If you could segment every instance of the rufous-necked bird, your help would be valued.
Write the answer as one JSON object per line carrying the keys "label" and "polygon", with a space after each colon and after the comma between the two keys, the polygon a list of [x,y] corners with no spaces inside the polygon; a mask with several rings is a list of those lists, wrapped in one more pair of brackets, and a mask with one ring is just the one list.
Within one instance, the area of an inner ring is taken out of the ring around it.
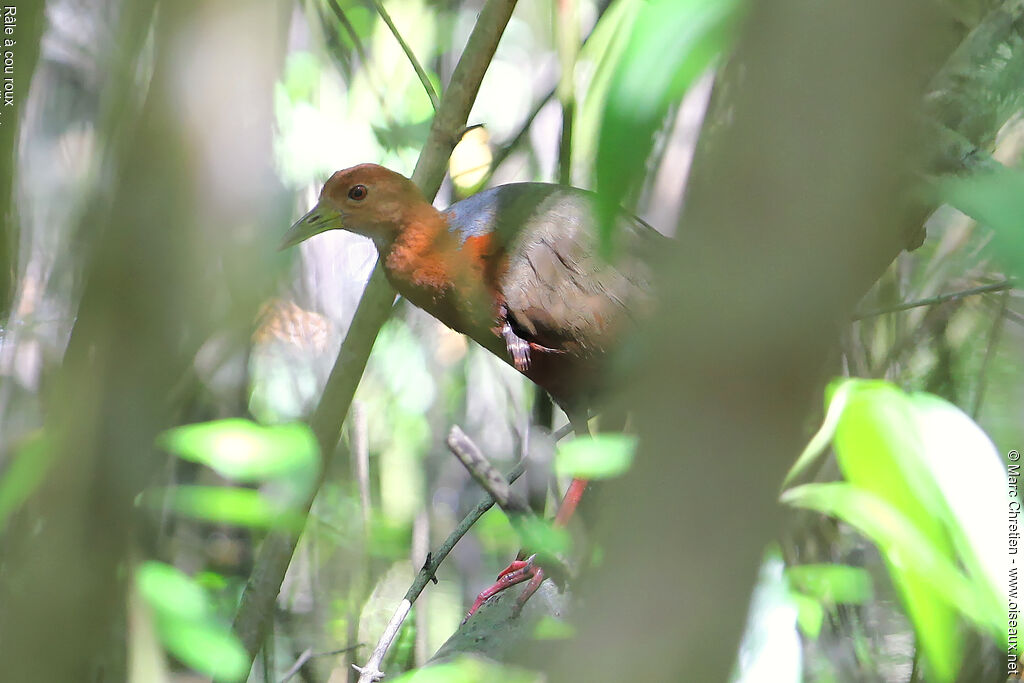
{"label": "rufous-necked bird", "polygon": [[[650,262],[666,239],[644,222],[622,211],[616,217],[617,256],[611,262],[599,254],[595,194],[575,188],[545,183],[514,183],[491,188],[456,203],[443,212],[433,207],[408,178],[378,165],[364,164],[334,173],[322,188],[317,205],[294,224],[281,242],[284,249],[330,229],[344,229],[373,239],[390,284],[403,296],[456,331],[463,332],[547,391],[567,414],[578,432],[586,429],[586,414],[603,387],[604,372],[609,353],[652,304]],[[537,588],[544,574],[532,562],[517,560],[474,604],[471,615],[487,597],[510,585],[533,578],[525,598]],[[564,525],[572,514],[587,483],[576,479],[568,490],[554,522]]]}

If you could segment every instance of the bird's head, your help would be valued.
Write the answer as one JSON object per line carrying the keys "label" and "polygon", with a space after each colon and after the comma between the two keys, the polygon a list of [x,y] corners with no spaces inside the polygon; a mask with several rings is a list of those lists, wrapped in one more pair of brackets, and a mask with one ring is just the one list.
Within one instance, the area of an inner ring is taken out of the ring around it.
{"label": "bird's head", "polygon": [[324,184],[317,204],[291,227],[282,240],[281,249],[293,246],[317,234],[334,229],[342,229],[371,238],[380,249],[392,243],[403,227],[424,211],[434,212],[433,207],[427,203],[414,183],[402,175],[376,164],[362,164],[336,172]]}

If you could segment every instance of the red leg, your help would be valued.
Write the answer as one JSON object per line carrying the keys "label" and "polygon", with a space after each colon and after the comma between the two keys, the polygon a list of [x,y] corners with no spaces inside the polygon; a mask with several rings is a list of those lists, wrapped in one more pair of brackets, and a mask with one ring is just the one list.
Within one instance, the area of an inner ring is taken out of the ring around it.
{"label": "red leg", "polygon": [[[529,599],[539,588],[544,579],[543,570],[534,564],[535,554],[526,560],[515,560],[498,575],[496,582],[479,594],[464,618],[463,623],[469,619],[480,607],[488,599],[510,587],[528,580],[531,582],[517,599],[514,611],[517,615]],[[574,479],[567,490],[552,524],[556,527],[565,527],[575,512],[588,484],[586,479]]]}

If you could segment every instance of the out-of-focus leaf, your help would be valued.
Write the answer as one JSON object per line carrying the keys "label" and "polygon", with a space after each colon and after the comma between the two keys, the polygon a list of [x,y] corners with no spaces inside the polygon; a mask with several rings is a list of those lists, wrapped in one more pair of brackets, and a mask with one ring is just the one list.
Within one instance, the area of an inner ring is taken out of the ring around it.
{"label": "out-of-focus leaf", "polygon": [[165,495],[170,508],[179,514],[205,521],[259,528],[283,527],[298,528],[302,523],[302,516],[295,511],[269,501],[260,491],[232,487],[178,486],[149,492],[147,499],[150,504],[159,505]]}
{"label": "out-of-focus leaf", "polygon": [[828,402],[825,418],[822,425],[809,442],[788,473],[785,480],[785,486],[807,469],[825,450],[834,437],[839,420],[845,408],[848,395],[852,386],[851,381],[845,379],[835,385]]}
{"label": "out-of-focus leaf", "polygon": [[819,600],[796,591],[791,591],[790,597],[797,610],[797,622],[800,629],[806,637],[813,640],[819,637],[824,619],[824,609]]}
{"label": "out-of-focus leaf", "polygon": [[999,169],[968,177],[957,177],[945,178],[938,182],[938,194],[952,206],[993,230],[995,234],[991,247],[992,254],[1017,276],[1024,276],[1024,202],[1024,173],[1019,169]]}
{"label": "out-of-focus leaf", "polygon": [[822,564],[795,565],[786,569],[786,576],[794,587],[803,593],[810,595],[827,604],[862,604],[871,600],[873,595],[872,581],[869,573],[863,568],[842,565]]}
{"label": "out-of-focus leaf", "polygon": [[554,526],[550,520],[546,520],[538,517],[528,516],[515,520],[514,525],[521,538],[523,546],[531,552],[535,552],[539,555],[563,555],[568,553],[571,547],[571,537],[567,529]]}
{"label": "out-of-focus leaf", "polygon": [[273,479],[289,480],[305,492],[315,479],[319,465],[319,449],[314,435],[307,425],[296,423],[274,426],[261,426],[245,419],[227,419],[172,428],[158,438],[159,445],[182,458],[208,466],[224,476],[242,482],[263,482]]}
{"label": "out-of-focus leaf", "polygon": [[394,679],[394,683],[538,683],[544,679],[538,674],[507,666],[486,659],[463,655],[452,661],[426,667],[409,672]]}
{"label": "out-of-focus leaf", "polygon": [[[947,611],[956,610],[993,634],[1004,628],[1002,612],[993,613],[985,608],[986,602],[984,593],[962,573],[953,561],[895,507],[872,492],[860,489],[849,483],[805,484],[785,492],[782,497],[783,502],[842,519],[872,540],[886,559],[895,582],[906,596],[908,590],[921,602],[908,604],[907,609],[935,680],[946,681],[954,679],[963,653],[958,629],[943,617]],[[942,612],[935,609],[936,605],[943,605]]]}
{"label": "out-of-focus leaf", "polygon": [[[973,579],[986,587],[989,611],[998,612],[1008,599],[1003,547],[1008,503],[1006,474],[994,445],[985,433],[970,417],[953,405],[933,395],[918,393],[910,396],[913,409],[912,413],[928,457],[929,470],[937,485],[947,506],[950,532],[959,555]],[[1007,634],[1004,628],[996,636],[1005,642]]]}
{"label": "out-of-focus leaf", "polygon": [[172,617],[187,620],[199,620],[208,617],[208,602],[204,591],[190,578],[180,570],[170,565],[154,561],[147,561],[137,566],[135,579],[140,595],[160,618]]}
{"label": "out-of-focus leaf", "polygon": [[576,631],[573,625],[562,620],[553,617],[549,615],[545,615],[536,624],[533,631],[533,638],[540,640],[565,640],[575,637]]}
{"label": "out-of-focus leaf", "polygon": [[31,437],[16,450],[9,464],[0,479],[0,528],[2,528],[7,517],[25,501],[36,489],[42,481],[51,464],[51,451],[45,435],[41,431]]}
{"label": "out-of-focus leaf", "polygon": [[243,680],[248,673],[249,661],[244,648],[227,626],[220,623],[212,617],[207,595],[192,579],[172,566],[150,560],[136,567],[135,581],[139,596],[147,603],[153,614],[160,640],[169,652],[191,668],[220,680],[231,681]]}
{"label": "out-of-focus leaf", "polygon": [[556,456],[556,471],[561,476],[569,476],[591,480],[604,479],[619,476],[627,471],[631,465],[636,451],[636,438],[630,435],[610,433],[596,435],[592,438],[574,439],[558,449]]}
{"label": "out-of-focus leaf", "polygon": [[[894,508],[909,527],[926,539],[929,547],[948,564],[952,563],[953,551],[948,529],[950,522],[942,496],[931,473],[922,438],[914,427],[913,408],[907,395],[889,383],[877,381],[855,381],[836,431],[835,446],[837,460],[845,479],[861,491],[873,494],[883,503]],[[934,588],[913,572],[890,560],[890,568],[905,609],[915,628],[921,648],[937,681],[952,680],[960,666],[963,644],[950,636],[958,631],[957,607],[935,597]]]}
{"label": "out-of-focus leaf", "polygon": [[212,621],[192,621],[173,618],[159,621],[159,631],[161,639],[168,651],[188,666],[217,680],[234,681],[243,681],[248,674],[250,665],[246,651],[240,642],[228,628]]}
{"label": "out-of-focus leaf", "polygon": [[692,84],[708,69],[731,44],[744,3],[740,0],[652,0],[643,7],[634,23],[629,43],[613,76],[605,104],[597,153],[597,188],[599,195],[601,249],[608,258],[613,252],[613,218],[627,193],[643,176],[646,159],[653,145],[653,137],[671,103],[679,101]]}

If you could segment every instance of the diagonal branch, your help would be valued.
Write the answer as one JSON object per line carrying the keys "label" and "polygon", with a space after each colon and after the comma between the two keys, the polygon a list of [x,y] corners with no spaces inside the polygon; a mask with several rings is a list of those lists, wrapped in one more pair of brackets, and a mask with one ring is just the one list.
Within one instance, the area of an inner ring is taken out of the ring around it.
{"label": "diagonal branch", "polygon": [[[484,75],[515,5],[515,0],[488,0],[482,11],[453,74],[452,79],[433,122],[424,148],[412,177],[427,198],[432,198],[440,187],[447,161],[460,130],[464,127]],[[329,377],[319,404],[310,421],[325,462],[335,450],[341,428],[377,334],[389,315],[395,295],[378,263],[372,274]],[[270,623],[274,603],[300,535],[293,531],[277,530],[267,536],[260,548],[252,574],[245,588],[233,627],[248,652],[251,662],[263,642]],[[318,485],[306,502],[304,510],[307,516],[326,471],[324,466]]]}

